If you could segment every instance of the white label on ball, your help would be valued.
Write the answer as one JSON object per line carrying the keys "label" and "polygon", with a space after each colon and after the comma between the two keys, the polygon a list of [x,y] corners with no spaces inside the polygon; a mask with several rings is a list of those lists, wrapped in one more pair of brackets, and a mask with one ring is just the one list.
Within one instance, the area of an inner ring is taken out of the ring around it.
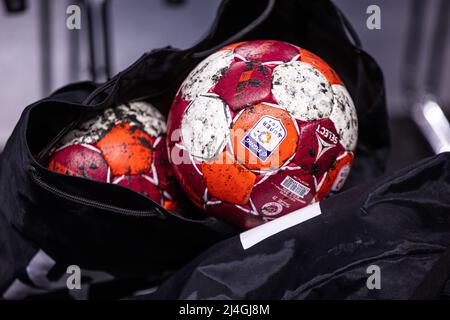
{"label": "white label on ball", "polygon": [[250,151],[264,162],[281,143],[285,139],[287,132],[281,120],[268,116],[263,116],[253,127],[246,136],[242,139],[241,143]]}
{"label": "white label on ball", "polygon": [[319,203],[315,203],[313,204],[271,221],[247,231],[240,234],[240,239],[243,249],[246,250],[257,244],[262,241],[287,229],[293,227],[310,219],[319,216],[322,212]]}

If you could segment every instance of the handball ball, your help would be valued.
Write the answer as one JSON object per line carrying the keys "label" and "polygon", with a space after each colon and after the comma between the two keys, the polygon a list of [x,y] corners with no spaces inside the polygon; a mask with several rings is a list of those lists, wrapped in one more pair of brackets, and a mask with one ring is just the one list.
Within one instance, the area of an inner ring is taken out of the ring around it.
{"label": "handball ball", "polygon": [[65,135],[51,153],[48,168],[53,171],[64,174],[81,177],[97,181],[115,184],[131,189],[148,197],[168,210],[175,210],[177,206],[176,200],[177,186],[172,169],[168,160],[166,145],[166,128],[165,119],[156,108],[146,102],[134,102],[107,109],[102,113],[86,121]]}
{"label": "handball ball", "polygon": [[288,43],[279,41],[248,41],[234,44],[223,48],[202,61],[188,76],[181,86],[173,102],[168,121],[168,151],[176,176],[182,187],[193,202],[210,214],[244,229],[250,228],[321,200],[331,191],[336,192],[342,187],[350,171],[357,141],[358,121],[353,101],[340,78],[328,64],[311,52]]}

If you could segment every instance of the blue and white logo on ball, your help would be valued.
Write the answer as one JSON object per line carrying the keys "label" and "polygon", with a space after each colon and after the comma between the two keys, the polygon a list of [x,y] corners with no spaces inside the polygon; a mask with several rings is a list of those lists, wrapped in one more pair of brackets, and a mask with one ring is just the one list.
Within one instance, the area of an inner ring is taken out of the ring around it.
{"label": "blue and white logo on ball", "polygon": [[270,116],[263,116],[253,127],[242,140],[241,142],[244,146],[261,160],[264,162],[282,142],[286,138],[287,132],[281,120]]}

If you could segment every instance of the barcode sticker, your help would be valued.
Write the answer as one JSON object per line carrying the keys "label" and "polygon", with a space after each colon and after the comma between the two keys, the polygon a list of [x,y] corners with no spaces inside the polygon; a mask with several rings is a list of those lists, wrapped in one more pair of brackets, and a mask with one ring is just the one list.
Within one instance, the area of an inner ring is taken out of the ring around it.
{"label": "barcode sticker", "polygon": [[281,186],[283,187],[289,191],[293,193],[299,197],[302,198],[308,194],[310,190],[311,189],[306,186],[305,186],[292,178],[288,176],[282,181]]}

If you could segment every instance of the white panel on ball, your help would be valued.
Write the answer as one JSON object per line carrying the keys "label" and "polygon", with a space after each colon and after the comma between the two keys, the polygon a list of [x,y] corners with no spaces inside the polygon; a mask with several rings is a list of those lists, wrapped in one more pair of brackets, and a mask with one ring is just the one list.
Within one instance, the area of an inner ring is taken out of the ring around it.
{"label": "white panel on ball", "polygon": [[228,140],[230,134],[231,116],[229,109],[225,102],[218,97],[213,95],[202,95],[195,98],[185,111],[181,126],[181,132],[183,144],[192,156],[198,160],[209,160],[215,157],[222,151]]}
{"label": "white panel on ball", "polygon": [[356,147],[358,135],[358,121],[355,106],[349,93],[345,87],[341,85],[333,85],[332,87],[335,97],[335,103],[330,118],[333,122],[340,137],[341,143],[347,151],[353,151]]}
{"label": "white panel on ball", "polygon": [[305,62],[293,61],[277,66],[274,70],[272,84],[272,92],[279,105],[286,109],[294,117],[303,121],[311,121],[330,116],[333,104],[333,93],[330,85],[327,79],[316,68]]}
{"label": "white panel on ball", "polygon": [[221,76],[230,66],[234,58],[233,52],[228,50],[220,51],[213,54],[201,62],[188,76],[181,86],[183,100],[191,101],[199,95],[207,93],[209,89],[217,83]]}

